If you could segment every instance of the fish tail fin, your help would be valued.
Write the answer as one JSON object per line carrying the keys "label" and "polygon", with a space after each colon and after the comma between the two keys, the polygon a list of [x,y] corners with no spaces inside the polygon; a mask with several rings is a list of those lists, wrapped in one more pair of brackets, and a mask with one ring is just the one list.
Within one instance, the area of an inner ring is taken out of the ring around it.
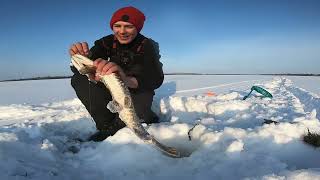
{"label": "fish tail fin", "polygon": [[175,148],[167,146],[164,145],[159,142],[154,138],[152,136],[152,143],[161,151],[166,155],[174,158],[180,158],[182,157],[180,152]]}

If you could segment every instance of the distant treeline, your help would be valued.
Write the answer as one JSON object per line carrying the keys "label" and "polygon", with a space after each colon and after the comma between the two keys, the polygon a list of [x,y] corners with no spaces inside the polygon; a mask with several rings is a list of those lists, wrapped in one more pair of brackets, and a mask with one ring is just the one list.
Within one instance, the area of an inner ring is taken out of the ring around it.
{"label": "distant treeline", "polygon": [[0,82],[15,81],[20,81],[35,80],[40,80],[55,79],[62,79],[71,78],[71,76],[48,76],[46,77],[42,77],[26,78],[15,79],[7,80],[1,80]]}
{"label": "distant treeline", "polygon": [[[278,74],[239,74],[234,74],[236,73],[231,74],[225,73],[227,74],[222,74],[204,73],[165,73],[165,75],[265,75],[282,76],[320,76],[320,74],[294,74],[290,73]],[[0,82],[15,81],[20,81],[35,80],[39,80],[56,79],[64,79],[71,78],[71,76],[45,76],[47,77],[43,77],[25,78],[15,79],[5,80],[1,80]]]}

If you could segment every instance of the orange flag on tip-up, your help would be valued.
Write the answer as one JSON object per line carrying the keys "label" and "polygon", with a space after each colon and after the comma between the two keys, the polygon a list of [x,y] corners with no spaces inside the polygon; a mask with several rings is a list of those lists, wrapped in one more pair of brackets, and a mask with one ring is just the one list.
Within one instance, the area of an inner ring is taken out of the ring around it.
{"label": "orange flag on tip-up", "polygon": [[205,93],[203,93],[207,96],[216,96],[216,93],[212,92],[213,91],[209,91]]}

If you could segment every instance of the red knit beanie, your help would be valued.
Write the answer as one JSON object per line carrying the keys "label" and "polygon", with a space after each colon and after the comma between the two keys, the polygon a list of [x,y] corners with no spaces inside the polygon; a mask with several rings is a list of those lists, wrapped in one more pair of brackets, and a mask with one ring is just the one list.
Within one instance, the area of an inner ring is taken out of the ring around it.
{"label": "red knit beanie", "polygon": [[132,24],[136,27],[137,31],[140,32],[143,26],[145,19],[145,15],[139,10],[138,9],[131,6],[129,7],[125,7],[118,10],[114,13],[110,21],[110,26],[112,30],[113,28],[113,24],[119,21],[123,21],[128,22]]}

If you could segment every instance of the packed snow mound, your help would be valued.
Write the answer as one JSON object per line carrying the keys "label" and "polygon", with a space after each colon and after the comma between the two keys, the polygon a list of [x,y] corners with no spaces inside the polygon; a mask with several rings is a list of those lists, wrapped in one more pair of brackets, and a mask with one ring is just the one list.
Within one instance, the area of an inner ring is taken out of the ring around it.
{"label": "packed snow mound", "polygon": [[[90,142],[77,143],[74,139],[79,138],[85,138],[95,131],[95,126],[86,110],[77,99],[39,105],[30,105],[20,104],[16,105],[0,106],[0,122],[13,122],[0,127],[0,179],[119,179],[227,179],[320,179],[320,163],[317,159],[320,151],[304,143],[301,138],[309,129],[313,132],[320,132],[319,112],[320,108],[319,97],[296,86],[288,79],[282,78],[275,78],[269,81],[254,84],[266,89],[272,94],[273,98],[263,98],[258,94],[254,94],[245,101],[241,99],[249,92],[250,88],[243,91],[232,91],[211,96],[200,95],[190,96],[166,96],[158,99],[154,102],[153,107],[161,117],[161,123],[144,127],[163,144],[174,147],[191,156],[179,159],[175,159],[165,156],[153,147],[145,143],[137,137],[127,128],[123,128],[113,136],[100,143]],[[75,153],[70,152],[70,146],[74,146],[81,151]],[[280,123],[264,124],[265,120],[272,120]]]}

